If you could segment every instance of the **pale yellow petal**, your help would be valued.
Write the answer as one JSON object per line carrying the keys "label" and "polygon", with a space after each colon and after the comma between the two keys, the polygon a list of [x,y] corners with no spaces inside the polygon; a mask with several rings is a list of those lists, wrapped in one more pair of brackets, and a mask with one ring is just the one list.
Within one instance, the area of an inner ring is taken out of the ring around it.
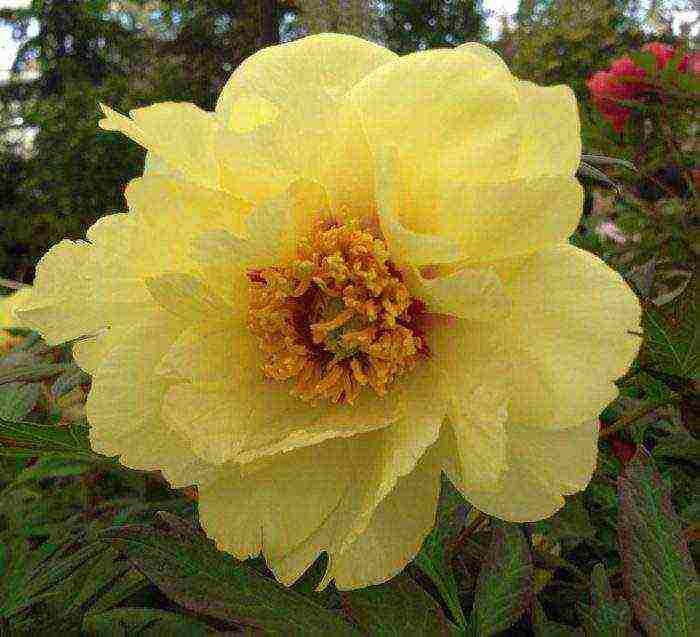
{"label": "pale yellow petal", "polygon": [[510,301],[505,292],[497,272],[490,266],[462,268],[448,275],[429,279],[418,277],[414,280],[413,293],[427,304],[428,310],[435,313],[446,314],[465,319],[491,321],[503,318],[510,312]]}
{"label": "pale yellow petal", "polygon": [[160,158],[170,170],[180,170],[189,179],[207,187],[218,189],[220,184],[219,177],[219,166],[214,153],[214,141],[218,135],[220,127],[217,119],[191,103],[164,102],[130,111],[131,120],[103,104],[100,105],[106,117],[99,121],[99,126],[106,130],[120,131]]}
{"label": "pale yellow petal", "polygon": [[482,55],[467,48],[437,49],[405,55],[379,68],[351,90],[351,97],[361,113],[363,126],[373,154],[389,143],[397,145],[403,161],[404,187],[411,189],[410,205],[401,210],[401,221],[417,232],[429,231],[422,224],[430,217],[442,188],[447,184],[456,181],[475,183],[504,181],[510,178],[518,156],[519,132],[517,93],[510,73],[501,65],[486,61]]}
{"label": "pale yellow petal", "polygon": [[[293,384],[264,378],[261,368],[264,360],[256,341],[249,333],[245,324],[232,324],[226,330],[207,332],[194,328],[184,331],[163,357],[156,370],[160,374],[188,378],[193,382],[173,386],[165,397],[162,414],[172,427],[191,438],[196,452],[219,463],[229,460],[246,463],[268,455],[318,443],[333,437],[351,436],[387,426],[399,420],[407,411],[406,386],[401,387],[383,398],[368,392],[362,393],[353,405],[325,404],[311,405],[289,394]],[[211,443],[212,437],[217,437],[216,444]]]}
{"label": "pale yellow petal", "polygon": [[412,198],[417,195],[410,189],[407,176],[403,173],[398,148],[392,144],[388,144],[376,150],[375,172],[375,193],[381,230],[392,256],[395,261],[417,266],[435,263],[450,263],[462,261],[468,257],[457,242],[449,238],[416,232],[404,225],[400,219],[401,212],[412,207],[416,203]]}
{"label": "pale yellow petal", "polygon": [[325,33],[307,37],[279,46],[262,49],[239,65],[225,86],[217,102],[216,113],[226,132],[217,141],[217,155],[222,165],[222,182],[225,188],[257,202],[280,191],[296,176],[315,179],[328,188],[334,214],[347,209],[363,215],[371,205],[371,158],[362,134],[358,113],[345,101],[348,90],[368,74],[398,56],[385,48],[365,40],[342,34]]}
{"label": "pale yellow petal", "polygon": [[205,282],[198,278],[184,273],[174,272],[146,278],[145,284],[154,300],[163,310],[184,322],[195,323],[201,330],[219,329],[230,324],[235,319],[240,319],[245,309],[230,304]]}
{"label": "pale yellow petal", "polygon": [[474,41],[470,42],[467,42],[457,46],[456,49],[468,51],[471,55],[477,56],[484,65],[488,65],[490,64],[499,67],[502,72],[510,72],[505,62],[499,54],[481,43]]}
{"label": "pale yellow petal", "polygon": [[155,368],[159,361],[184,328],[183,324],[171,321],[165,311],[147,320],[139,321],[129,329],[124,331],[102,359],[93,374],[92,387],[86,402],[86,415],[91,427],[91,440],[103,440],[107,442],[116,437],[160,417],[161,404],[165,393],[174,380],[155,376]]}
{"label": "pale yellow petal", "polygon": [[119,455],[119,461],[122,465],[136,470],[153,471],[160,470],[173,488],[196,484],[199,489],[203,489],[218,476],[218,467],[205,462],[191,451],[190,441],[182,435],[171,430],[154,416],[126,432],[106,437],[101,430],[93,427],[90,432],[90,443],[93,451],[109,456]]}
{"label": "pale yellow petal", "polygon": [[548,177],[521,178],[501,183],[470,185],[467,180],[449,184],[442,190],[439,204],[436,210],[436,235],[456,241],[467,259],[479,261],[497,259],[535,252],[540,249],[565,241],[576,229],[582,214],[584,195],[582,185],[572,176],[560,176]]}
{"label": "pale yellow petal", "polygon": [[563,85],[542,87],[531,82],[518,80],[515,84],[517,89],[520,107],[519,112],[522,126],[520,154],[514,176],[525,178],[538,175],[549,176],[554,175],[573,176],[578,168],[581,157],[581,143],[580,122],[576,97],[570,87]]}
{"label": "pale yellow petal", "polygon": [[125,193],[130,212],[138,223],[147,228],[173,251],[184,251],[188,245],[186,237],[212,229],[224,229],[236,234],[244,232],[244,218],[252,209],[251,203],[237,196],[182,180],[170,175],[155,175],[134,179],[126,186]]}
{"label": "pale yellow petal", "polygon": [[368,526],[360,536],[342,552],[331,552],[328,570],[324,579],[316,589],[323,589],[332,576],[335,580],[335,585],[340,590],[349,590],[384,583],[404,569],[417,555],[426,537],[435,525],[437,504],[440,490],[440,457],[433,446],[418,461],[412,471],[399,479],[396,485],[377,507]]}
{"label": "pale yellow petal", "polygon": [[353,441],[340,438],[277,455],[275,461],[259,471],[243,478],[233,465],[224,465],[220,471],[220,478],[199,492],[199,521],[209,537],[215,540],[217,547],[242,559],[257,555],[262,550],[272,569],[285,556],[304,544],[310,536],[333,516],[334,511],[341,509],[349,491],[354,488],[359,478],[351,462],[347,462],[348,450]]}
{"label": "pale yellow petal", "polygon": [[181,180],[186,180],[186,178],[182,171],[172,168],[162,159],[157,155],[150,151],[147,151],[145,157],[143,175],[144,177],[159,176],[166,176]]}
{"label": "pale yellow petal", "polygon": [[585,488],[589,482],[596,465],[598,428],[596,420],[582,426],[554,432],[528,426],[512,425],[507,426],[507,468],[497,487],[489,492],[472,490],[465,485],[458,466],[452,461],[449,451],[455,443],[453,432],[446,427],[437,445],[444,459],[443,466],[454,485],[461,491],[467,500],[481,511],[510,522],[531,522],[549,517],[564,505],[562,494],[572,494]]}
{"label": "pale yellow petal", "polygon": [[500,327],[514,364],[510,410],[511,421],[556,429],[576,426],[595,418],[618,393],[614,381],[627,371],[641,345],[641,339],[628,332],[639,331],[641,308],[636,296],[619,275],[596,256],[567,244],[534,254],[505,285],[507,294],[513,301],[512,313]]}
{"label": "pale yellow petal", "polygon": [[510,391],[508,383],[509,364],[499,332],[486,323],[463,320],[455,320],[451,326],[442,326],[428,335],[428,342],[436,364],[445,370],[447,392],[449,397],[448,424],[454,434],[455,444],[450,451],[466,486],[472,489],[485,490],[493,488],[506,468],[506,429]]}

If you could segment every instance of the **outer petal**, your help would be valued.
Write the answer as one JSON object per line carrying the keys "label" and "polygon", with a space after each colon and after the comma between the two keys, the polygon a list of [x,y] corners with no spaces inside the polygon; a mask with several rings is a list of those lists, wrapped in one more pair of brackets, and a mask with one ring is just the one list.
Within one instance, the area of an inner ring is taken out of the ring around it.
{"label": "outer petal", "polygon": [[421,223],[423,230],[404,221],[403,210],[411,208],[422,197],[409,182],[405,162],[395,146],[388,144],[376,152],[376,195],[381,226],[393,255],[400,260],[419,266],[433,263],[482,262],[527,254],[563,241],[574,231],[580,219],[583,202],[583,189],[575,178],[561,176],[518,179],[502,183],[472,184],[462,181],[446,184]]}
{"label": "outer petal", "polygon": [[347,209],[357,215],[367,214],[372,204],[371,157],[362,134],[357,113],[344,101],[347,91],[368,74],[398,56],[387,49],[371,42],[347,35],[327,33],[311,36],[279,46],[262,49],[242,63],[231,76],[217,102],[216,113],[227,132],[217,140],[217,155],[222,163],[224,187],[253,200],[279,192],[295,175],[317,180],[328,188],[334,213]]}
{"label": "outer petal", "polygon": [[506,291],[513,302],[512,314],[501,326],[502,336],[515,364],[511,384],[510,419],[514,422],[556,429],[576,426],[593,419],[618,394],[614,383],[628,368],[640,347],[640,339],[627,332],[638,330],[641,310],[638,300],[620,276],[596,256],[567,244],[534,254],[509,280],[506,276]]}
{"label": "outer petal", "polygon": [[[437,438],[437,429],[429,436],[406,420],[400,434],[391,427],[347,439],[335,438],[314,446],[276,455],[254,472],[236,480],[222,466],[221,479],[200,492],[199,508],[201,523],[220,547],[240,557],[255,555],[262,549],[273,571],[282,582],[289,585],[302,574],[321,551],[328,550],[331,555],[331,565],[366,504],[391,476],[385,495],[389,499],[398,488],[405,497],[412,491],[418,499],[404,515],[411,515],[401,539],[396,538],[397,527],[393,530],[396,547],[387,555],[377,543],[362,557],[372,567],[358,577],[358,586],[387,580],[413,557],[433,523],[439,487],[439,464],[433,462],[431,472],[420,472],[416,481],[410,478],[425,449]],[[378,504],[369,527],[365,525],[359,541],[387,531],[387,515],[397,510],[395,504]],[[319,588],[323,588],[334,574],[332,565]]]}
{"label": "outer petal", "polygon": [[437,504],[440,490],[440,456],[432,446],[417,463],[413,471],[400,479],[392,491],[375,510],[370,523],[363,533],[344,551],[338,554],[331,553],[328,572],[317,588],[321,589],[331,576],[335,578],[336,587],[340,590],[348,590],[383,583],[400,572],[417,555],[426,537],[435,525]]}
{"label": "outer petal", "polygon": [[511,522],[526,522],[535,521],[549,517],[565,504],[561,494],[570,494],[585,489],[595,469],[597,454],[598,420],[563,431],[547,431],[527,426],[509,425],[507,429],[507,469],[496,488],[490,492],[476,491],[465,485],[463,478],[449,451],[454,443],[453,433],[446,427],[438,444],[444,459],[443,467],[453,483],[475,507],[489,514]]}
{"label": "outer petal", "polygon": [[53,345],[81,336],[93,334],[106,326],[132,323],[153,305],[150,296],[141,279],[143,262],[148,256],[147,238],[140,236],[136,225],[127,214],[116,214],[101,218],[88,230],[87,237],[93,242],[64,240],[50,248],[37,264],[35,280],[31,295],[15,314],[21,325],[41,332],[48,344]]}
{"label": "outer petal", "polygon": [[154,313],[147,320],[143,319],[127,329],[123,329],[100,363],[93,375],[92,386],[86,402],[86,415],[91,425],[90,436],[92,444],[109,443],[117,437],[159,418],[163,396],[175,380],[156,376],[154,370],[160,359],[184,328],[186,324],[172,320],[165,312]]}
{"label": "outer petal", "polygon": [[193,181],[211,188],[219,188],[219,166],[213,151],[219,128],[216,118],[191,103],[164,102],[130,111],[131,120],[103,104],[100,105],[106,117],[99,122],[99,126],[106,130],[120,131],[159,157],[167,166],[170,171],[179,170]]}
{"label": "outer petal", "polygon": [[580,123],[576,97],[571,88],[565,85],[542,87],[527,81],[517,80],[516,85],[520,105],[521,135],[520,154],[514,176],[523,178],[558,175],[573,177],[579,165],[581,157],[581,146]]}
{"label": "outer petal", "polygon": [[518,156],[519,130],[517,93],[510,73],[500,64],[495,63],[485,54],[477,53],[477,47],[454,49],[437,49],[409,54],[381,67],[352,89],[351,98],[361,113],[363,126],[373,155],[388,144],[396,144],[402,160],[402,178],[405,189],[410,187],[412,195],[398,213],[403,223],[417,232],[429,232],[435,217],[435,209],[439,196],[445,185],[459,180],[472,184],[510,180]]}

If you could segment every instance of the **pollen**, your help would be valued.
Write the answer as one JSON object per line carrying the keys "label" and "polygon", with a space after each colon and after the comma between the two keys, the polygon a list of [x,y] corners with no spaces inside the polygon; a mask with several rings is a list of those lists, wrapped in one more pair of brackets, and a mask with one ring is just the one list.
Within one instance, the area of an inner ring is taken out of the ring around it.
{"label": "pollen", "polygon": [[415,323],[426,307],[420,300],[411,297],[400,272],[391,262],[385,243],[362,228],[356,219],[341,225],[327,222],[317,225],[311,234],[301,239],[291,260],[268,268],[248,270],[250,300],[247,326],[255,336],[264,355],[263,373],[266,377],[279,381],[292,381],[291,394],[314,404],[321,400],[352,404],[362,391],[372,390],[381,396],[387,394],[396,378],[409,372],[429,353],[423,334]]}

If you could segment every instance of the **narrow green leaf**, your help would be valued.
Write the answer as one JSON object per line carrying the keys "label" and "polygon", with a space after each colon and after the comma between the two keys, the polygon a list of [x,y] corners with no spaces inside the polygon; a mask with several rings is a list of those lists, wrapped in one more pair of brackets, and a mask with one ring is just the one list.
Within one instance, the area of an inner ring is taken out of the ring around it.
{"label": "narrow green leaf", "polygon": [[37,383],[10,383],[0,386],[0,417],[10,420],[20,420],[32,411],[38,401],[41,391],[41,386]]}
{"label": "narrow green leaf", "polygon": [[499,522],[494,525],[492,542],[479,574],[476,587],[474,604],[468,627],[470,634],[479,637],[488,637],[506,629],[516,622],[531,602],[533,594],[532,590],[533,570],[532,559],[524,535],[517,525]]}
{"label": "narrow green leaf", "polygon": [[24,449],[36,448],[34,455],[42,451],[48,452],[52,451],[73,452],[87,452],[97,457],[88,447],[81,447],[80,443],[72,432],[72,428],[59,427],[23,421],[10,421],[0,417],[0,438],[4,441],[12,441],[14,445],[6,445],[0,444],[0,455],[4,455],[7,450],[12,455],[11,450],[16,447]]}
{"label": "narrow green leaf", "polygon": [[125,551],[131,563],[168,596],[193,612],[230,621],[244,623],[263,630],[272,635],[354,635],[358,632],[338,614],[328,610],[305,597],[260,575],[235,558],[215,549],[213,541],[205,539],[188,524],[174,515],[159,512],[154,525],[137,524],[105,529],[97,533],[98,537],[116,544],[119,549]]}
{"label": "narrow green leaf", "polygon": [[120,608],[96,614],[91,613],[86,615],[83,622],[83,632],[90,637],[120,637],[128,635],[138,635],[142,637],[160,637],[164,635],[175,637],[196,637],[219,634],[217,630],[212,629],[201,623],[188,617],[171,612],[147,608]]}
{"label": "narrow green leaf", "polygon": [[632,615],[629,605],[624,599],[614,600],[612,592],[602,563],[597,563],[593,570],[591,580],[590,606],[581,604],[577,606],[587,637],[596,637],[603,635],[614,637],[626,637],[629,633]]}
{"label": "narrow green leaf", "polygon": [[20,381],[34,381],[43,380],[59,374],[67,370],[76,368],[74,363],[46,363],[38,365],[32,365],[20,366],[9,369],[3,369],[0,373],[0,385]]}
{"label": "narrow green leaf", "polygon": [[700,586],[679,519],[671,503],[668,489],[661,479],[650,457],[640,448],[627,466],[624,474],[618,479],[620,502],[618,530],[626,597],[630,600],[636,617],[651,636],[690,637],[700,623]]}
{"label": "narrow green leaf", "polygon": [[95,470],[95,462],[85,458],[75,458],[56,456],[43,456],[32,466],[23,470],[11,484],[6,488],[11,488],[29,482],[34,482],[42,479],[58,477],[81,475],[91,470]]}
{"label": "narrow green leaf", "polygon": [[464,633],[447,619],[438,604],[406,573],[402,573],[384,584],[341,593],[344,607],[361,628],[364,634],[401,637],[405,635],[410,635],[430,637],[435,636],[456,636]]}
{"label": "narrow green leaf", "polygon": [[460,604],[457,586],[451,566],[448,548],[458,535],[465,523],[470,506],[446,476],[442,474],[441,494],[438,503],[436,525],[424,542],[421,550],[414,560],[415,565],[434,583],[452,614],[455,621],[462,627],[466,627],[466,621]]}

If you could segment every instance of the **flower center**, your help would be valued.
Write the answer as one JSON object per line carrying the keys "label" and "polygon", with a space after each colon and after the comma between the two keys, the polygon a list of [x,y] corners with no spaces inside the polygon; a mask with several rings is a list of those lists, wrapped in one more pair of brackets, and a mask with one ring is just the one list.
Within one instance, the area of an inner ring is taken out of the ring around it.
{"label": "flower center", "polygon": [[281,381],[296,380],[291,393],[306,401],[316,402],[321,398],[337,403],[353,403],[365,385],[384,396],[395,378],[409,372],[428,351],[426,342],[415,322],[426,309],[423,302],[410,296],[401,274],[389,260],[386,244],[361,228],[357,219],[344,224],[319,224],[312,233],[297,244],[295,258],[273,267],[248,271],[250,298],[248,325],[266,356],[263,371],[267,377]]}

